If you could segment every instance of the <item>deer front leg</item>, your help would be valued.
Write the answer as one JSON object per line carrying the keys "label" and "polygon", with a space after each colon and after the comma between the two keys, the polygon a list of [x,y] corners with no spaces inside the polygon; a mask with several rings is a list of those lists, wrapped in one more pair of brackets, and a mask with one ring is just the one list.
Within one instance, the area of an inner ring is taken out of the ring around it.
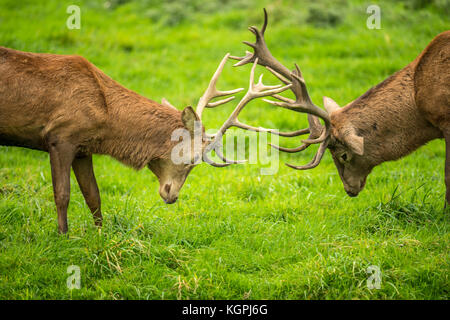
{"label": "deer front leg", "polygon": [[75,147],[67,143],[49,143],[49,149],[50,159],[54,197],[56,205],[58,217],[58,227],[59,233],[66,233],[68,229],[67,218],[67,210],[70,198],[70,168],[75,155]]}
{"label": "deer front leg", "polygon": [[81,191],[89,208],[92,213],[94,218],[94,222],[96,226],[101,227],[102,225],[101,203],[99,191],[93,169],[92,156],[87,156],[80,158],[75,158],[72,164],[73,169],[79,185]]}
{"label": "deer front leg", "polygon": [[445,133],[444,134],[446,146],[446,152],[445,173],[446,193],[446,197],[445,208],[447,208],[450,204],[450,130]]}

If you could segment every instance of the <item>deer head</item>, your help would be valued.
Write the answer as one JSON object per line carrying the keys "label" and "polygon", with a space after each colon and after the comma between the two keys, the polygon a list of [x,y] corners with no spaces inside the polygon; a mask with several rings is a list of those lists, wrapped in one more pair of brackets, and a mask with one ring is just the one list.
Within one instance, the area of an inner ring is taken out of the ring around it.
{"label": "deer head", "polygon": [[325,108],[330,115],[331,123],[331,130],[329,138],[328,149],[329,149],[347,194],[352,197],[357,196],[364,187],[366,182],[366,178],[376,164],[368,160],[376,158],[370,156],[370,152],[365,148],[364,137],[358,134],[357,129],[345,115],[341,115],[342,109],[330,98],[324,97],[323,102]]}
{"label": "deer head", "polygon": [[[174,161],[172,153],[166,155],[168,156],[158,158],[149,162],[148,167],[156,176],[159,182],[159,194],[166,204],[173,204],[178,198],[179,192],[185,181],[188,175],[195,166],[196,164],[195,154],[194,151],[187,154],[180,154],[180,158],[189,157],[186,161]],[[199,118],[191,107],[187,107],[182,111],[181,118],[184,127],[180,130],[184,130],[194,137],[195,123]]]}
{"label": "deer head", "polygon": [[[313,144],[319,144],[319,148],[311,162],[306,165],[298,166],[285,164],[294,169],[301,170],[312,169],[320,163],[326,149],[330,150],[347,194],[355,197],[364,187],[367,176],[376,164],[372,160],[376,158],[371,156],[371,150],[366,145],[363,137],[359,135],[355,126],[342,113],[342,109],[332,99],[324,97],[324,110],[315,105],[310,99],[305,81],[299,67],[295,63],[295,69],[291,71],[274,58],[267,47],[264,37],[264,33],[267,26],[267,13],[264,8],[265,21],[261,30],[255,27],[248,28],[256,37],[256,43],[243,42],[253,48],[253,53],[247,51],[245,56],[241,57],[234,56],[230,58],[240,61],[234,65],[239,66],[249,63],[257,63],[265,67],[279,78],[285,84],[291,83],[290,89],[296,97],[295,101],[277,94],[271,95],[280,101],[262,99],[268,103],[295,111],[308,114],[309,128],[300,130],[287,134],[271,131],[271,133],[286,136],[296,136],[309,133],[308,139],[303,140],[301,145],[296,148],[285,148],[273,145],[271,146],[281,151],[291,153],[303,151]],[[324,122],[322,126],[320,119]]]}
{"label": "deer head", "polygon": [[[201,118],[205,108],[214,108],[236,99],[230,95],[241,92],[243,88],[226,91],[220,91],[216,89],[216,84],[223,69],[230,56],[226,54],[213,76],[205,92],[199,100],[196,110],[189,106],[182,111],[181,116],[183,127],[177,134],[171,134],[179,144],[172,147],[170,156],[162,157],[152,161],[147,165],[157,177],[160,183],[159,192],[163,200],[168,204],[173,203],[177,200],[179,192],[191,170],[202,161],[216,167],[223,167],[233,164],[242,163],[246,160],[228,160],[223,154],[221,149],[223,136],[229,128],[236,127],[246,130],[279,134],[276,130],[250,126],[239,121],[238,116],[247,104],[254,99],[278,94],[290,88],[292,84],[268,86],[263,84],[261,75],[258,82],[254,81],[256,67],[258,63],[256,59],[250,72],[249,87],[246,93],[236,106],[232,113],[215,134],[206,134]],[[218,163],[211,160],[208,155],[213,149],[217,155],[224,163]],[[174,108],[167,100],[163,99],[162,104]],[[221,100],[212,101],[214,98],[230,96]]]}

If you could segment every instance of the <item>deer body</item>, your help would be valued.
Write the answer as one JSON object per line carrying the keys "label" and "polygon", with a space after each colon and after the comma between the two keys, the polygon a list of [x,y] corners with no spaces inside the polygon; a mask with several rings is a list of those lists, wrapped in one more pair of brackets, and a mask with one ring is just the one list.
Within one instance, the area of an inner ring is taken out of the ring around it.
{"label": "deer body", "polygon": [[369,91],[363,96],[345,107],[338,109],[331,114],[332,132],[333,136],[339,136],[340,132],[349,126],[353,126],[358,136],[364,136],[364,149],[373,148],[371,159],[366,159],[373,164],[378,164],[386,161],[395,160],[408,154],[427,142],[441,136],[439,130],[426,119],[426,114],[419,109],[414,98],[414,84],[412,67],[408,66],[392,76]]}
{"label": "deer body", "polygon": [[136,169],[140,169],[148,165],[157,176],[160,182],[160,194],[166,202],[171,203],[177,199],[178,192],[191,168],[189,165],[173,165],[170,160],[170,153],[174,143],[170,140],[173,129],[185,127],[182,115],[188,113],[179,111],[172,107],[161,105],[125,88],[107,76],[83,57],[29,53],[0,47],[0,145],[24,147],[49,152],[52,172],[52,179],[60,232],[67,232],[67,210],[70,194],[70,168],[73,168],[81,190],[89,207],[93,213],[96,224],[100,226],[102,220],[99,193],[92,166],[92,154],[107,154]]}
{"label": "deer body", "polygon": [[[49,152],[55,201],[58,214],[58,226],[61,233],[67,232],[67,211],[70,195],[70,171],[72,166],[81,190],[98,226],[102,223],[99,192],[92,165],[92,154],[107,154],[136,169],[147,166],[158,177],[160,195],[166,203],[174,203],[191,169],[202,160],[213,166],[222,167],[243,161],[228,161],[218,147],[227,129],[233,127],[256,131],[271,131],[260,127],[252,127],[238,121],[237,116],[251,100],[276,94],[288,89],[290,85],[265,86],[261,81],[254,83],[255,63],[251,71],[249,89],[230,116],[215,135],[206,135],[201,122],[201,116],[205,108],[212,108],[231,101],[234,96],[212,102],[213,99],[240,92],[243,88],[226,91],[216,90],[216,83],[230,55],[226,54],[213,76],[206,91],[199,101],[196,112],[189,106],[180,112],[165,99],[159,104],[123,87],[82,57],[31,53],[0,47],[0,145],[25,147]],[[208,158],[208,153],[214,149],[224,163],[217,163]],[[173,135],[180,133],[178,129],[185,132],[175,140]]]}
{"label": "deer body", "polygon": [[20,146],[49,152],[49,144],[55,140],[67,140],[77,146],[77,156],[95,153],[108,154],[137,169],[141,169],[151,160],[162,155],[169,149],[160,147],[170,145],[170,134],[176,127],[184,127],[181,118],[181,111],[159,104],[123,87],[107,76],[84,58],[77,56],[64,56],[48,54],[40,54],[21,52],[5,48],[0,48],[0,131],[0,142],[4,145]]}
{"label": "deer body", "polygon": [[[303,141],[302,145],[296,148],[287,148],[272,146],[280,150],[292,153],[301,151],[313,144],[321,144],[311,163],[302,166],[286,165],[299,170],[312,169],[319,164],[326,150],[330,150],[345,189],[349,196],[357,196],[365,185],[367,176],[375,166],[383,162],[398,159],[410,153],[433,139],[444,138],[446,143],[445,179],[447,190],[445,203],[450,203],[450,30],[436,36],[417,58],[407,66],[341,109],[332,99],[324,97],[325,111],[314,104],[310,99],[305,81],[298,65],[292,72],[272,56],[263,37],[267,26],[267,13],[264,8],[265,21],[262,28],[250,27],[249,29],[256,37],[256,43],[243,42],[255,50],[242,57],[232,57],[239,61],[236,66],[256,61],[276,74],[283,83],[291,83],[291,90],[295,96],[295,100],[278,95],[272,96],[281,101],[265,100],[273,105],[308,114],[309,128],[297,131],[288,136],[294,136],[309,133],[309,138]],[[319,118],[324,121],[324,126],[320,125]]]}
{"label": "deer body", "polygon": [[[364,186],[366,178],[374,166],[386,161],[395,160],[407,155],[428,142],[435,139],[446,137],[447,145],[450,131],[450,30],[437,36],[414,61],[343,108],[336,108],[330,100],[326,100],[325,107],[329,109],[331,120],[331,140],[329,147],[347,192],[352,196],[357,195]],[[354,140],[355,136],[360,138],[362,151],[359,155],[357,150],[358,139]],[[346,155],[346,160],[342,159],[342,154]]]}

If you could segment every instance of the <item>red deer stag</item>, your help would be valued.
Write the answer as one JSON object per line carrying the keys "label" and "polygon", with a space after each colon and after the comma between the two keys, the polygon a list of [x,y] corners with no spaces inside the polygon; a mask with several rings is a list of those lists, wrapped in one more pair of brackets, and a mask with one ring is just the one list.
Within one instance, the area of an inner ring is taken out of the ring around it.
{"label": "red deer stag", "polygon": [[[312,144],[320,144],[318,151],[313,159],[309,164],[302,166],[287,165],[292,168],[302,170],[314,168],[319,164],[327,147],[331,153],[347,194],[353,197],[358,195],[365,185],[367,176],[375,166],[386,161],[400,159],[433,139],[445,138],[446,147],[445,179],[446,187],[446,203],[450,203],[450,31],[446,31],[436,36],[417,58],[404,68],[371,89],[354,101],[341,108],[331,99],[324,96],[324,106],[326,111],[316,106],[310,99],[305,81],[298,66],[292,72],[273,57],[265,43],[264,34],[267,24],[267,14],[264,9],[265,20],[261,31],[254,26],[248,29],[256,35],[256,43],[243,42],[254,49],[254,53],[249,52],[243,57],[229,57],[239,61],[235,66],[257,61],[261,65],[278,74],[278,78],[285,83],[292,83],[291,91],[295,94],[295,101],[279,95],[273,96],[280,101],[265,100],[273,105],[308,114],[309,128],[297,132],[303,134],[310,133],[309,138],[296,148],[274,147],[282,151],[292,153],[302,151]],[[324,126],[320,125],[319,117],[324,122]]]}
{"label": "red deer stag", "polygon": [[[70,195],[70,171],[72,166],[80,188],[97,226],[101,226],[102,222],[99,191],[93,171],[92,154],[107,154],[136,169],[147,166],[159,178],[159,194],[166,203],[174,203],[187,176],[194,166],[203,160],[211,165],[220,167],[240,161],[228,161],[217,148],[225,131],[232,126],[259,131],[268,129],[250,127],[237,121],[237,116],[250,100],[279,93],[291,86],[267,86],[253,81],[256,64],[252,67],[249,90],[215,136],[206,135],[200,121],[204,108],[211,108],[231,101],[234,97],[212,102],[214,98],[234,94],[244,89],[225,91],[216,91],[216,82],[230,54],[224,57],[204,94],[199,101],[196,113],[190,106],[179,112],[165,99],[159,104],[123,87],[81,56],[69,56],[23,52],[0,47],[0,145],[24,147],[49,152],[54,196],[57,209],[59,233],[67,232],[67,211]],[[172,133],[177,129],[186,129],[192,137],[198,124],[200,124],[200,145],[188,154],[181,155],[189,160],[178,164],[172,161],[171,152],[178,141],[172,141]],[[217,163],[210,160],[206,154],[214,148],[225,163]]]}

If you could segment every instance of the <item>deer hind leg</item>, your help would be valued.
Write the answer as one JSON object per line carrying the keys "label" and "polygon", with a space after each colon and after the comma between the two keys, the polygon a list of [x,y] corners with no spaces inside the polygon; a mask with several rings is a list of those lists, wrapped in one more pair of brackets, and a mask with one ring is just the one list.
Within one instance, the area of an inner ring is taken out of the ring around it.
{"label": "deer hind leg", "polygon": [[55,203],[56,203],[58,218],[58,228],[60,233],[66,233],[68,229],[67,218],[67,210],[70,198],[70,168],[75,155],[75,148],[73,145],[66,143],[59,143],[49,143],[49,149],[51,169]]}
{"label": "deer hind leg", "polygon": [[102,224],[101,203],[99,191],[97,183],[94,174],[92,160],[92,156],[87,156],[80,158],[75,158],[72,164],[73,169],[79,185],[81,191],[89,208],[93,215],[95,225],[101,228]]}

